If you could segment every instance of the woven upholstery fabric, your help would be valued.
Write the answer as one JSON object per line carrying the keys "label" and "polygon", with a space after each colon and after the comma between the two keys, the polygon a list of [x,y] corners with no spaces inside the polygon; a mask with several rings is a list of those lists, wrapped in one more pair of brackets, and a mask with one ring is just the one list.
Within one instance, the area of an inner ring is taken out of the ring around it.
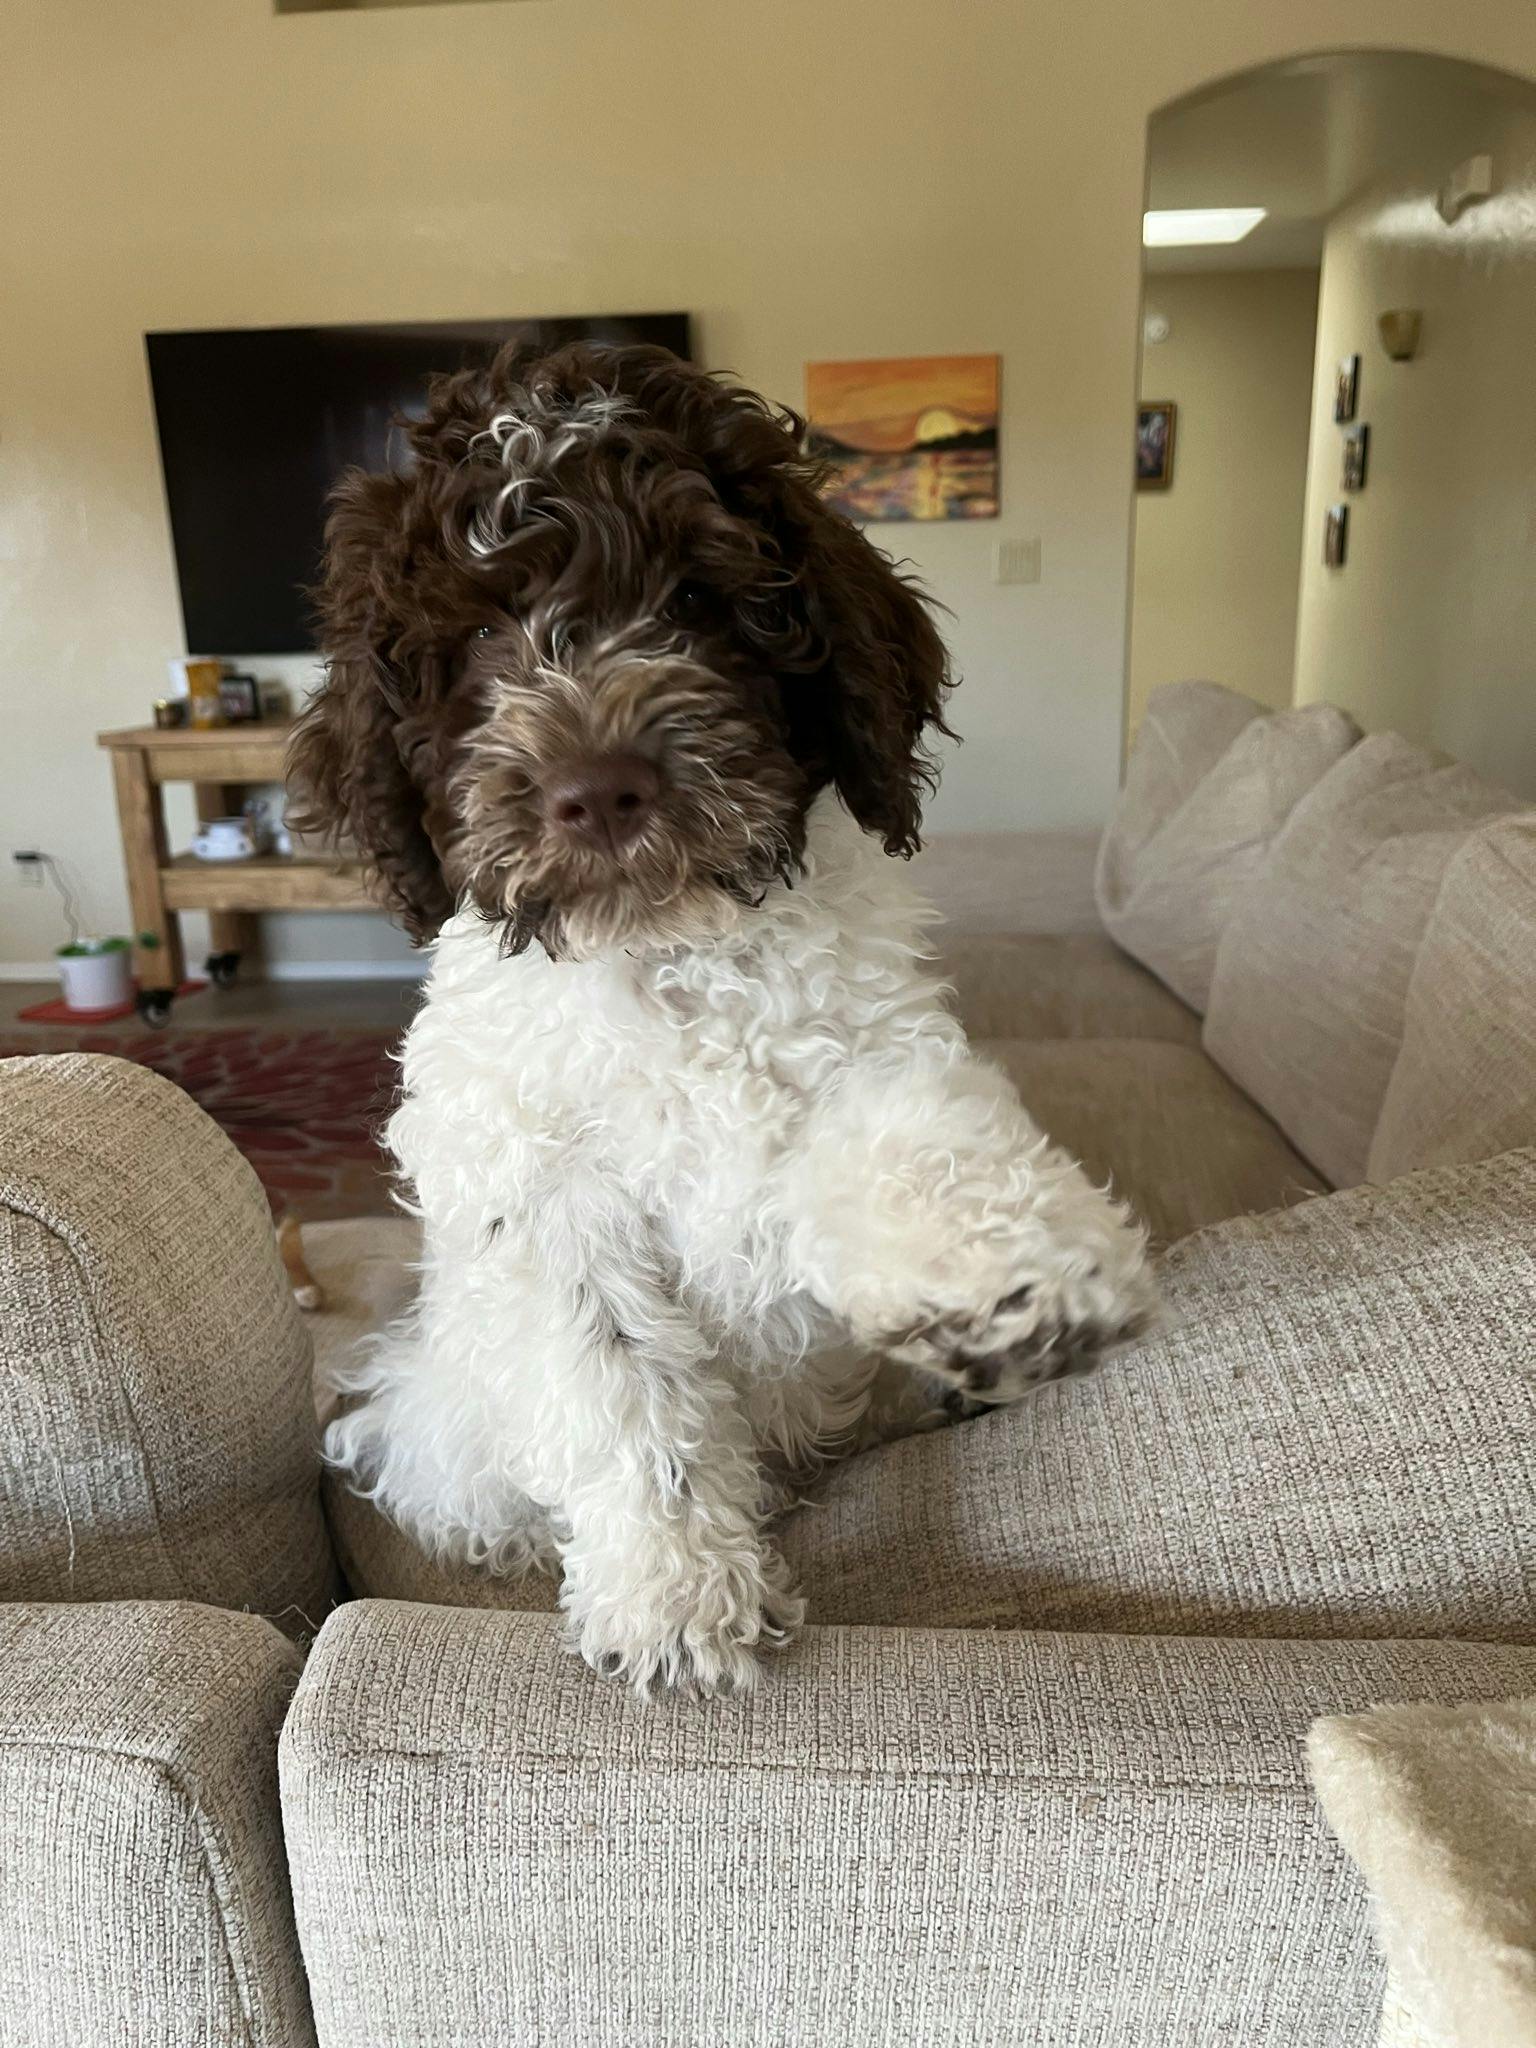
{"label": "woven upholstery fabric", "polygon": [[1447,871],[1409,982],[1402,1046],[1393,1069],[1369,1154],[1370,1177],[1381,1180],[1419,1167],[1481,1157],[1536,1142],[1536,814],[1499,820],[1470,836]]}
{"label": "woven upholstery fabric", "polygon": [[1099,849],[1095,901],[1110,936],[1155,972],[1189,1007],[1203,1013],[1207,1006],[1218,943],[1235,906],[1297,802],[1359,739],[1359,728],[1342,712],[1323,703],[1263,716],[1253,702],[1217,684],[1193,682],[1169,685],[1152,694],[1128,762],[1125,787]]}
{"label": "woven upholstery fabric", "polygon": [[329,1601],[332,1566],[320,1505],[308,1338],[280,1271],[267,1204],[254,1174],[222,1132],[180,1091],[137,1064],[93,1056],[65,1055],[0,1062],[0,1600],[191,1599],[264,1613],[296,1635],[316,1627]]}
{"label": "woven upholstery fabric", "polygon": [[1536,2038],[1536,1698],[1495,1704],[1385,1707],[1361,1715],[1319,1721],[1310,1734],[1308,1750],[1314,1783],[1332,1826],[1368,1881],[1380,1936],[1391,1968],[1394,1999],[1434,2048],[1528,2048]]}
{"label": "woven upholstery fabric", "polygon": [[321,1290],[323,1307],[305,1318],[313,1347],[315,1396],[322,1413],[330,1408],[336,1375],[354,1358],[359,1345],[404,1310],[415,1294],[415,1268],[421,1252],[421,1229],[417,1220],[403,1216],[367,1217],[306,1223],[302,1235],[306,1261]]}
{"label": "woven upholstery fabric", "polygon": [[1057,1385],[992,1416],[883,1447],[834,1470],[781,1529],[782,1547],[808,1593],[811,1620],[1295,1638],[1421,1636],[1536,1642],[1536,1563],[1531,1504],[1536,1497],[1536,1152],[1315,1199],[1259,1219],[1239,1219],[1189,1238],[1161,1260],[1166,1325],[1094,1378]]}
{"label": "woven upholstery fabric", "polygon": [[1165,1245],[1232,1216],[1270,1210],[1320,1190],[1324,1184],[1270,1121],[1194,1046],[1149,1041],[1107,1040],[978,1042],[978,1050],[1003,1064],[1037,1123],[1081,1161],[1095,1180],[1110,1182],[1147,1225],[1156,1244]]}
{"label": "woven upholstery fabric", "polygon": [[1098,836],[1093,830],[1057,830],[1036,832],[940,833],[927,838],[908,869],[913,886],[940,912],[945,933],[1096,933],[1101,927],[1094,901],[1093,875]]}
{"label": "woven upholstery fabric", "polygon": [[[324,1307],[308,1319],[314,1342],[317,1403],[324,1414],[334,1405],[330,1385],[361,1343],[406,1307],[413,1296],[421,1241],[419,1224],[406,1217],[370,1217],[310,1224],[303,1230],[306,1259],[322,1291]],[[429,1603],[553,1611],[557,1595],[556,1583],[540,1572],[505,1580],[468,1566],[430,1559],[369,1501],[353,1494],[339,1475],[328,1470],[322,1476],[322,1495],[331,1538],[347,1588],[355,1595],[377,1595]]]}
{"label": "woven upholstery fabric", "polygon": [[0,1607],[0,2044],[12,2048],[298,2048],[314,2039],[292,1916],[277,1797],[277,1733],[301,1663],[294,1647],[258,1617],[170,1603]]}
{"label": "woven upholstery fabric", "polygon": [[1536,1653],[1496,1647],[1412,1644],[1293,1646],[931,1631],[813,1629],[768,1668],[753,1699],[639,1707],[560,1649],[553,1619],[364,1601],[338,1611],[324,1628],[282,1735],[283,1804],[297,1915],[322,2040],[331,2048],[377,2043],[548,2042],[567,2048],[823,2048],[827,2046],[1185,2048],[1232,2039],[1249,2048],[1367,2048],[1383,1989],[1360,1886],[1325,1830],[1302,1773],[1301,1736],[1313,1715],[1391,1699],[1497,1696],[1536,1674]]}
{"label": "woven upholstery fabric", "polygon": [[1156,979],[1101,934],[1004,934],[946,936],[937,968],[954,990],[954,1008],[971,1038],[1139,1038],[1199,1046],[1200,1020]]}
{"label": "woven upholstery fabric", "polygon": [[352,1594],[450,1606],[550,1613],[558,1607],[558,1581],[536,1569],[514,1577],[497,1576],[466,1563],[432,1558],[369,1500],[353,1494],[336,1474],[327,1472],[324,1482],[325,1506],[344,1580]]}
{"label": "woven upholstery fabric", "polygon": [[1389,733],[1361,741],[1299,802],[1222,935],[1204,1033],[1206,1051],[1273,1117],[1301,1153],[1335,1186],[1353,1185],[1367,1174],[1371,1144],[1402,1039],[1409,980],[1449,864],[1476,826],[1516,808],[1515,800],[1470,772]]}

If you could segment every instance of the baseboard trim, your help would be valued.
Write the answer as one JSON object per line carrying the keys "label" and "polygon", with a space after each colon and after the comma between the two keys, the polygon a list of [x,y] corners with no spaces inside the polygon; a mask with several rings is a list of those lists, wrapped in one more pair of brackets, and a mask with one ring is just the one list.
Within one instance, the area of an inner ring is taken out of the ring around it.
{"label": "baseboard trim", "polygon": [[389,982],[424,979],[430,962],[424,957],[394,962],[321,961],[277,961],[264,963],[253,977],[282,982],[343,981],[352,982],[377,981]]}

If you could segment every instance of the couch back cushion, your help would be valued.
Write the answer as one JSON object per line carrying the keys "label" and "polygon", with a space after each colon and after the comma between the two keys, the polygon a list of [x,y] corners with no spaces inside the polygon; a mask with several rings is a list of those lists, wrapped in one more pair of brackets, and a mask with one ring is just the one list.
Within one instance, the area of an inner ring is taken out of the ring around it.
{"label": "couch back cushion", "polygon": [[1536,1375],[1531,1370],[1530,1302],[1536,1297],[1536,1151],[1306,1200],[1291,1208],[1216,1225],[1178,1243],[1159,1263],[1167,1309],[1160,1329],[1093,1377],[1058,1384],[993,1415],[891,1444],[836,1467],[782,1526],[783,1552],[806,1588],[810,1621],[1197,1636],[1450,1638],[1530,1643],[1536,1604],[1530,1501],[1536,1496]]}
{"label": "couch back cushion", "polygon": [[1485,1157],[1520,1145],[1536,1145],[1536,812],[1499,820],[1471,835],[1449,865],[1409,982],[1401,1050],[1393,1068],[1369,1157],[1370,1178],[1382,1180],[1422,1167]]}
{"label": "couch back cushion", "polygon": [[1453,859],[1478,826],[1518,808],[1514,799],[1472,773],[1391,733],[1361,740],[1296,806],[1221,936],[1203,1037],[1206,1050],[1279,1124],[1296,1148],[1336,1186],[1354,1185],[1367,1175],[1372,1140],[1402,1041],[1409,982],[1437,898]]}
{"label": "couch back cushion", "polygon": [[1322,704],[1266,715],[1260,706],[1220,685],[1190,681],[1154,692],[1137,736],[1121,798],[1099,848],[1095,896],[1105,930],[1197,1012],[1207,1008],[1218,942],[1241,892],[1262,864],[1272,841],[1298,801],[1359,738],[1358,727],[1342,712]]}
{"label": "couch back cushion", "polygon": [[333,1566],[322,1515],[308,1335],[281,1274],[267,1201],[248,1163],[187,1095],[144,1068],[121,1060],[75,1054],[0,1061],[0,1602],[182,1599],[263,1614],[295,1636],[317,1627],[329,1603]]}

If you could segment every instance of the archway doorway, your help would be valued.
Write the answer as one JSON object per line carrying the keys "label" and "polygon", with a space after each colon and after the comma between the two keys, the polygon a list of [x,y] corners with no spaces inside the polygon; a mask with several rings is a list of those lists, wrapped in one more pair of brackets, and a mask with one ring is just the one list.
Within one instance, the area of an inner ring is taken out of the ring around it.
{"label": "archway doorway", "polygon": [[1156,685],[1196,675],[1276,706],[1325,699],[1344,704],[1367,729],[1396,728],[1536,795],[1536,352],[1536,85],[1465,63],[1409,53],[1363,52],[1304,57],[1266,67],[1169,105],[1149,123],[1135,554],[1126,724],[1133,733]]}

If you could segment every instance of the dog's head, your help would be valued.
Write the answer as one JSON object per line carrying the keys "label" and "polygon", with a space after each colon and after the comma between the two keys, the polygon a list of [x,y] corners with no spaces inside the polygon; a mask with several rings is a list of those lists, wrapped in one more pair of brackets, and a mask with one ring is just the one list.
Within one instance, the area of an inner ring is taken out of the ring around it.
{"label": "dog's head", "polygon": [[801,857],[809,802],[830,783],[858,822],[895,854],[915,850],[928,769],[924,728],[943,728],[946,655],[923,602],[880,553],[817,496],[818,469],[801,448],[800,421],[655,349],[574,346],[540,357],[508,351],[492,367],[439,381],[424,419],[409,429],[414,460],[406,474],[349,475],[334,493],[320,606],[329,677],[297,728],[290,763],[300,827],[352,838],[415,938],[428,937],[461,900],[501,925],[509,951],[537,936],[553,956],[587,957],[617,946],[685,944],[720,930]]}

